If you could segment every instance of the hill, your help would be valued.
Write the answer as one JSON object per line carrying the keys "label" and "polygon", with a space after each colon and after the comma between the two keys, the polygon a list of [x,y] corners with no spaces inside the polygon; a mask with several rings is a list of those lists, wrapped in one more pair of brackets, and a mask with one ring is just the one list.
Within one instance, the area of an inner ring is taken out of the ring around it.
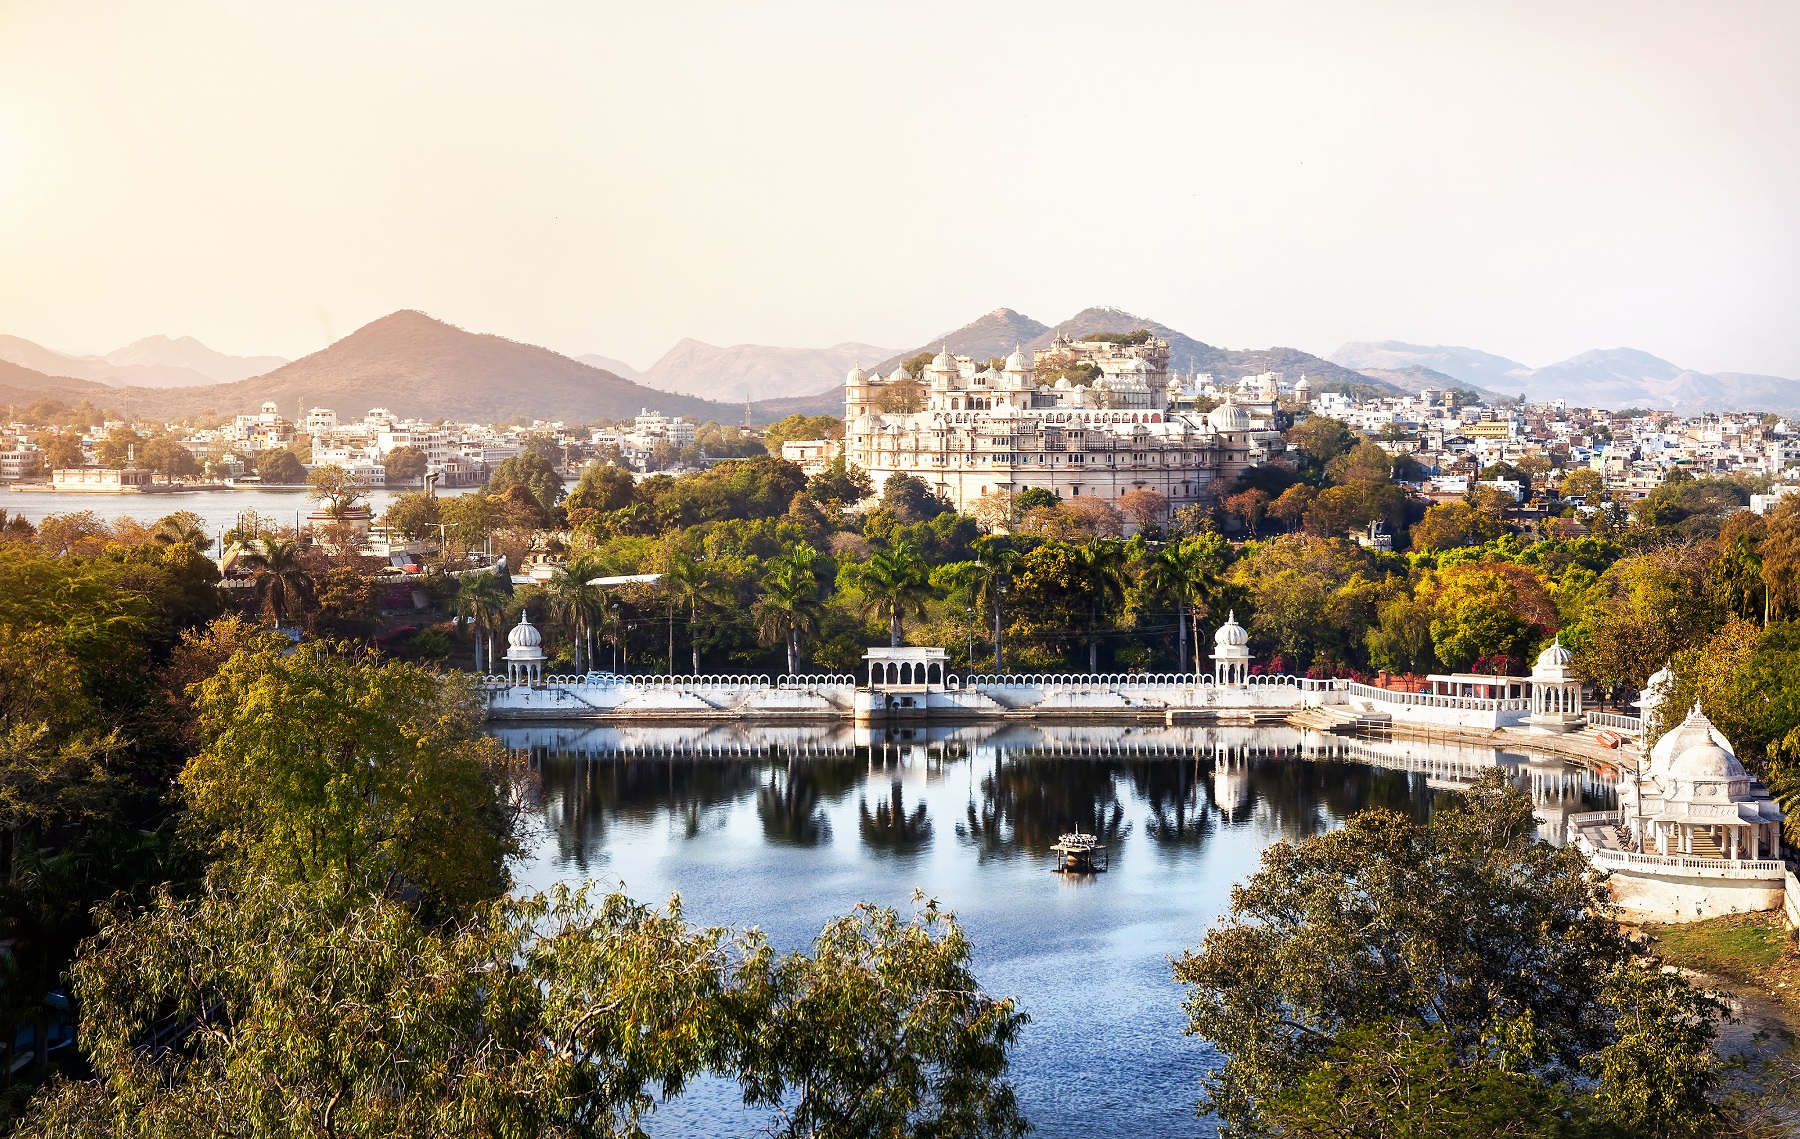
{"label": "hill", "polygon": [[270,400],[287,412],[314,406],[332,407],[342,415],[359,415],[371,407],[385,407],[401,417],[489,422],[519,416],[570,421],[631,416],[646,408],[700,419],[739,420],[740,407],[654,391],[550,350],[493,335],[468,332],[416,311],[402,310],[372,322],[325,348],[258,377],[202,389],[179,389],[133,394],[132,406],[154,414],[181,415],[210,410],[224,415],[249,411]]}
{"label": "hill", "polygon": [[[1030,344],[1050,331],[1048,326],[1007,308],[999,308],[966,325],[933,338],[926,344],[892,354],[872,365],[865,362],[864,367],[871,371],[886,374],[903,361],[923,351],[935,352],[946,343],[952,352],[980,359],[1006,356],[1017,346]],[[843,407],[841,375],[837,387],[839,415]]]}
{"label": "hill", "polygon": [[1594,349],[1537,369],[1475,348],[1384,341],[1346,343],[1330,359],[1372,375],[1422,366],[1492,393],[1513,396],[1523,393],[1531,400],[1567,399],[1573,405],[1611,408],[1640,407],[1664,409],[1686,414],[1725,411],[1800,411],[1800,381],[1774,376],[1739,373],[1700,373],[1635,348]]}
{"label": "hill", "polygon": [[217,352],[188,336],[175,340],[162,336],[147,337],[105,356],[79,356],[58,352],[17,336],[0,336],[0,359],[44,374],[71,377],[113,386],[162,387],[200,386],[239,379],[264,372],[287,362],[279,356],[237,357]]}
{"label": "hill", "polygon": [[822,349],[779,347],[745,344],[720,347],[685,338],[636,379],[645,386],[673,393],[743,398],[780,398],[814,395],[840,385],[850,367],[890,356],[893,350],[850,341]]}
{"label": "hill", "polygon": [[287,359],[280,356],[234,356],[214,350],[190,336],[174,338],[159,334],[142,338],[125,347],[106,354],[102,359],[120,369],[159,368],[178,369],[198,374],[211,382],[232,382],[268,372],[287,363]]}
{"label": "hill", "polygon": [[640,373],[630,365],[618,359],[591,353],[574,357],[577,361],[635,382],[638,380]]}
{"label": "hill", "polygon": [[1440,392],[1449,389],[1470,391],[1489,401],[1500,398],[1502,394],[1483,389],[1427,367],[1414,365],[1396,369],[1362,368],[1360,374],[1392,387],[1405,394],[1416,395],[1428,389]]}
{"label": "hill", "polygon": [[1423,367],[1477,388],[1516,393],[1516,377],[1531,372],[1530,366],[1495,354],[1461,346],[1419,345],[1396,341],[1347,342],[1327,357],[1332,362],[1358,371],[1381,370],[1401,371],[1414,367]]}

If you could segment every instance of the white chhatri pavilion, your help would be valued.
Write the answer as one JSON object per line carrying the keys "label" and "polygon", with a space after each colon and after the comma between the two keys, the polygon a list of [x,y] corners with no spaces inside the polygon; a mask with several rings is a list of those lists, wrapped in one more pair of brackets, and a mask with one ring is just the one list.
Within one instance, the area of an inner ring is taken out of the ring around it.
{"label": "white chhatri pavilion", "polygon": [[1753,780],[1735,755],[1731,744],[1696,705],[1683,722],[1656,742],[1641,776],[1622,782],[1620,789],[1621,812],[1639,851],[1656,854],[1755,860],[1778,857],[1783,813],[1763,785]]}
{"label": "white chhatri pavilion", "polygon": [[1552,732],[1567,732],[1585,726],[1581,680],[1569,671],[1574,654],[1560,644],[1560,636],[1539,655],[1531,673],[1531,713],[1527,720],[1533,727]]}
{"label": "white chhatri pavilion", "polygon": [[528,613],[521,611],[519,624],[509,632],[506,657],[508,680],[515,685],[525,684],[534,685],[541,683],[544,658],[541,633],[529,622]]}
{"label": "white chhatri pavilion", "polygon": [[1215,663],[1215,680],[1219,686],[1240,686],[1248,683],[1250,660],[1247,631],[1235,621],[1235,610],[1229,613],[1227,621],[1215,632],[1215,650],[1211,657]]}

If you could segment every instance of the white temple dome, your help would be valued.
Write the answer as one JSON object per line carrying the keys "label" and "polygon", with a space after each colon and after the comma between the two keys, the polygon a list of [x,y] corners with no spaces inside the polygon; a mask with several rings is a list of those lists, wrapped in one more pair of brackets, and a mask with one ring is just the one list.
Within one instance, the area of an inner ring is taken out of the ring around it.
{"label": "white temple dome", "polygon": [[1537,659],[1536,668],[1547,668],[1566,667],[1573,659],[1573,654],[1561,644],[1559,635],[1550,646],[1546,647]]}
{"label": "white temple dome", "polygon": [[1235,621],[1235,610],[1229,613],[1227,622],[1219,628],[1215,634],[1215,645],[1220,648],[1227,647],[1239,647],[1246,646],[1248,642],[1248,635],[1246,630]]}
{"label": "white temple dome", "polygon": [[1668,770],[1669,776],[1681,780],[1748,781],[1748,774],[1736,757],[1713,741],[1690,747],[1676,756]]}
{"label": "white temple dome", "polygon": [[1296,396],[1310,394],[1311,390],[1311,385],[1310,380],[1303,374],[1294,386],[1293,391]]}
{"label": "white temple dome", "polygon": [[1235,404],[1228,395],[1225,401],[1208,413],[1207,418],[1209,427],[1216,432],[1227,433],[1249,431],[1251,424],[1250,417],[1244,409]]}
{"label": "white temple dome", "polygon": [[1008,372],[1022,372],[1028,370],[1030,366],[1022,352],[1021,347],[1016,345],[1012,353],[1007,356],[1004,362],[1004,370]]}
{"label": "white temple dome", "polygon": [[1697,703],[1680,725],[1664,735],[1652,749],[1649,767],[1654,772],[1665,772],[1675,759],[1692,749],[1712,744],[1736,758],[1731,742],[1723,736],[1703,713]]}
{"label": "white temple dome", "polygon": [[520,623],[511,630],[508,636],[508,659],[517,660],[542,658],[541,646],[542,638],[540,633],[529,621],[528,614],[522,611],[520,617]]}
{"label": "white temple dome", "polygon": [[934,358],[931,365],[934,369],[945,370],[955,370],[955,364],[946,344],[940,352]]}
{"label": "white temple dome", "polygon": [[866,374],[860,367],[859,361],[848,373],[846,379],[846,384],[852,386],[860,384],[867,378]]}

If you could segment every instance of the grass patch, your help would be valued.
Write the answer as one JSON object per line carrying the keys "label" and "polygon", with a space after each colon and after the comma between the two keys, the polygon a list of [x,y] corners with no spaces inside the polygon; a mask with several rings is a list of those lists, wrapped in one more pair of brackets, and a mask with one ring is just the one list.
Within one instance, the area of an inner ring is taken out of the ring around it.
{"label": "grass patch", "polygon": [[1653,938],[1652,951],[1667,964],[1719,976],[1762,989],[1792,1008],[1800,1008],[1800,953],[1796,952],[1794,936],[1779,912],[1732,915],[1699,922],[1670,925],[1644,925],[1643,930]]}

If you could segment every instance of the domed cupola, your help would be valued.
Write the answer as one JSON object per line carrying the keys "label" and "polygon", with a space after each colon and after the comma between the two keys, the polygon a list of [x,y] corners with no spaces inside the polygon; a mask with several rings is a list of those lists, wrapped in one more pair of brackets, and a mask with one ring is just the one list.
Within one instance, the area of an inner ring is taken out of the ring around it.
{"label": "domed cupola", "polygon": [[1010,373],[1022,373],[1029,370],[1031,365],[1023,353],[1021,346],[1016,344],[1013,352],[1006,357],[1003,366],[1004,371]]}
{"label": "domed cupola", "polygon": [[528,613],[522,610],[519,624],[509,632],[506,658],[509,680],[516,684],[523,683],[535,684],[541,681],[541,670],[544,657],[541,632],[529,622]]}
{"label": "domed cupola", "polygon": [[1573,654],[1561,644],[1559,635],[1550,646],[1546,647],[1537,659],[1536,667],[1540,669],[1559,668],[1567,667],[1573,661]]}
{"label": "domed cupola", "polygon": [[1251,427],[1251,421],[1248,413],[1234,402],[1228,393],[1223,403],[1207,414],[1208,426],[1215,432],[1223,434],[1247,432]]}
{"label": "domed cupola", "polygon": [[1228,615],[1227,621],[1215,632],[1215,650],[1211,657],[1215,663],[1216,682],[1221,685],[1241,685],[1247,683],[1250,665],[1249,638],[1247,631],[1236,622],[1234,609]]}
{"label": "domed cupola", "polygon": [[867,374],[860,368],[860,364],[858,361],[847,374],[846,379],[846,386],[855,386],[863,384],[867,378]]}

